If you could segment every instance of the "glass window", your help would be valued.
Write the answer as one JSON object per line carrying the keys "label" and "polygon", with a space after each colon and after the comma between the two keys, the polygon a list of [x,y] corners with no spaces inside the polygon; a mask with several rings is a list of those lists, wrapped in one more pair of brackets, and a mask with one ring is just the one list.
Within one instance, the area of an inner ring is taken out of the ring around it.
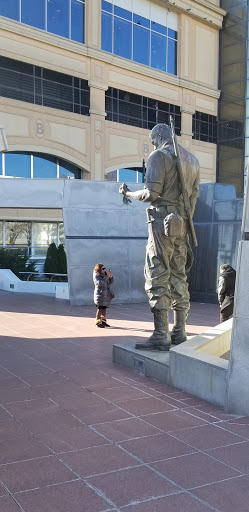
{"label": "glass window", "polygon": [[2,163],[3,156],[1,153],[0,155],[0,175],[2,175],[2,166],[3,168]]}
{"label": "glass window", "polygon": [[150,34],[149,30],[138,25],[134,25],[133,30],[133,60],[142,64],[149,65],[149,56],[150,38]]}
{"label": "glass window", "polygon": [[131,30],[132,26],[130,22],[123,20],[119,18],[115,17],[114,20],[114,54],[115,54],[128,59],[131,59]]}
{"label": "glass window", "polygon": [[[26,73],[28,71],[24,63],[23,71],[19,71],[20,65],[19,62],[15,69],[11,69],[11,65],[8,65],[11,59],[2,58],[0,65],[1,69],[0,92],[1,96],[16,99],[21,101],[34,102],[33,83],[33,77]],[[29,70],[30,68],[33,72],[33,66],[28,66]]]}
{"label": "glass window", "polygon": [[137,182],[139,183],[143,183],[143,173],[142,172],[138,172],[137,175],[138,175],[138,179]]}
{"label": "glass window", "polygon": [[3,243],[3,221],[0,221],[0,244],[2,247]]}
{"label": "glass window", "polygon": [[104,0],[102,0],[102,10],[104,10],[110,13],[112,13],[112,4]]}
{"label": "glass window", "polygon": [[[101,48],[106,51],[127,59],[131,59],[142,64],[151,66],[162,71],[167,71],[172,74],[177,74],[177,32],[161,24],[143,17],[104,0],[102,0],[102,9]],[[168,44],[169,50],[166,63],[166,50]]]}
{"label": "glass window", "polygon": [[148,28],[150,27],[150,20],[147,19],[143,17],[136,14],[133,14],[133,23],[138,25],[141,26]]}
{"label": "glass window", "polygon": [[132,13],[129,11],[125,9],[119,7],[115,5],[114,6],[114,13],[115,15],[130,21],[132,20]]}
{"label": "glass window", "polygon": [[102,12],[102,16],[101,21],[102,25],[101,32],[101,48],[106,51],[112,53],[112,31],[113,33],[112,26],[112,19],[113,19],[112,15],[105,12]]}
{"label": "glass window", "polygon": [[34,155],[33,162],[33,177],[36,178],[57,178],[57,160],[55,157],[44,155],[45,156],[39,155]]}
{"label": "glass window", "polygon": [[84,9],[85,7],[81,0],[71,0],[71,39],[78,42],[83,43],[84,41]]}
{"label": "glass window", "polygon": [[138,95],[132,94],[128,92],[112,88],[109,88],[106,92],[105,99],[106,97],[105,108],[107,115],[107,120],[111,121],[140,127],[148,129],[152,129],[157,123],[162,122],[169,123],[169,114],[173,114],[176,134],[180,136],[181,128],[181,112],[178,106],[162,102],[158,102],[157,100]]}
{"label": "glass window", "polygon": [[176,70],[177,64],[177,45],[176,41],[172,40],[173,39],[168,39],[168,45],[167,64],[167,72],[172,74],[176,74],[177,72],[177,68]]}
{"label": "glass window", "polygon": [[151,21],[151,30],[156,32],[160,32],[159,33],[166,36],[166,31],[167,31],[166,27],[153,21]]}
{"label": "glass window", "polygon": [[5,246],[31,246],[31,222],[5,222]]}
{"label": "glass window", "polygon": [[151,34],[151,66],[157,69],[164,71],[166,71],[166,37],[162,36],[153,32]]}
{"label": "glass window", "polygon": [[57,228],[58,224],[56,223],[45,223],[33,222],[33,245],[36,246],[47,246],[51,244],[53,241],[57,246]]}
{"label": "glass window", "polygon": [[44,0],[32,0],[32,2],[29,0],[21,0],[21,20],[22,22],[35,27],[41,29],[45,30],[45,4]]}
{"label": "glass window", "polygon": [[59,223],[59,243],[65,245],[65,238],[64,227],[63,223]]}
{"label": "glass window", "polygon": [[[48,107],[55,108],[62,110],[73,112],[73,90],[72,85],[68,86],[60,82],[53,81],[43,79],[43,105]],[[70,77],[72,84],[72,78]]]}
{"label": "glass window", "polygon": [[5,176],[28,178],[32,177],[31,176],[31,159],[30,155],[25,154],[11,153],[6,153],[5,156]]}
{"label": "glass window", "polygon": [[175,39],[177,39],[177,32],[169,28],[168,29],[168,37]]}
{"label": "glass window", "polygon": [[48,31],[61,36],[69,38],[69,0],[48,0],[47,5],[47,29]]}
{"label": "glass window", "polygon": [[[213,116],[200,112],[196,111],[193,117],[192,125],[193,133],[193,138],[199,140],[211,143],[216,143],[217,133],[217,117]],[[227,123],[225,123],[224,126],[220,125],[220,139],[229,140],[233,131],[237,127],[233,125],[231,126]],[[229,142],[230,147],[232,142]]]}
{"label": "glass window", "polygon": [[0,15],[19,21],[19,0],[0,0]]}
{"label": "glass window", "polygon": [[112,181],[117,182],[117,170],[113,170],[115,171],[111,171],[105,174],[104,179],[107,181]]}
{"label": "glass window", "polygon": [[0,95],[5,97],[58,109],[67,111],[80,113],[83,115],[89,115],[90,89],[86,80],[80,80],[81,98],[79,95],[79,89],[75,90],[75,96],[73,93],[73,82],[79,86],[79,79],[73,77],[69,75],[31,65],[11,59],[0,57]]}
{"label": "glass window", "polygon": [[81,177],[81,171],[79,168],[72,164],[64,160],[60,160],[59,158],[59,178],[73,178],[80,179]]}
{"label": "glass window", "polygon": [[132,169],[119,169],[119,182],[123,182],[136,183],[137,180],[136,171]]}

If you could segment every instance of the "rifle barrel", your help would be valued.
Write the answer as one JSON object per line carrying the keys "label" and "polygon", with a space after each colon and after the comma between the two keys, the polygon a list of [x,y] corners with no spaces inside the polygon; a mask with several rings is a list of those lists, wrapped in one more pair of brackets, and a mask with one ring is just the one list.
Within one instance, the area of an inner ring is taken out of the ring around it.
{"label": "rifle barrel", "polygon": [[174,150],[176,158],[177,169],[179,181],[183,198],[184,207],[186,215],[188,220],[189,228],[193,245],[195,247],[198,245],[194,227],[190,211],[190,203],[188,193],[186,188],[185,181],[183,173],[181,160],[179,148],[177,138],[175,132],[173,118],[170,114],[170,123],[171,127]]}

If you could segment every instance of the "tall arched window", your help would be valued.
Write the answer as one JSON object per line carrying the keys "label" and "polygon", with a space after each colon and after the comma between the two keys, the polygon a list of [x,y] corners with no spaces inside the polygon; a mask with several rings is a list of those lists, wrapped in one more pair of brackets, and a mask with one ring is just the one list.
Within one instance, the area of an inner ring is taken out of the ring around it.
{"label": "tall arched window", "polygon": [[120,182],[135,183],[143,183],[144,178],[145,168],[141,167],[136,167],[138,168],[121,168],[111,171],[107,172],[105,175],[105,180],[108,181]]}
{"label": "tall arched window", "polygon": [[67,161],[54,156],[41,153],[17,152],[9,152],[0,154],[0,177],[27,178],[46,178],[51,179],[53,178],[82,179],[82,169]]}

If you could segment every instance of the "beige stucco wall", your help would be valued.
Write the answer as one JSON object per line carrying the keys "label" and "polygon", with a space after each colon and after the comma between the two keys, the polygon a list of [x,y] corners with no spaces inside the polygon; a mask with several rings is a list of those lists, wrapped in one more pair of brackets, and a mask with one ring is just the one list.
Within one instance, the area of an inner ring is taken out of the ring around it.
{"label": "beige stucco wall", "polygon": [[[0,43],[2,55],[79,77],[88,81],[90,88],[90,113],[89,117],[0,97],[0,124],[5,125],[10,151],[33,151],[47,153],[66,159],[83,169],[85,179],[103,180],[105,172],[127,166],[139,166],[152,150],[148,135],[148,130],[111,122],[105,120],[105,92],[109,86],[150,97],[181,107],[182,117],[182,132],[178,142],[194,153],[200,160],[202,181],[215,181],[216,171],[216,145],[192,140],[192,115],[197,110],[213,115],[217,115],[217,105],[219,94],[217,87],[218,59],[218,34],[224,12],[218,6],[218,0],[205,1],[193,0],[168,1],[167,6],[178,14],[179,33],[178,54],[178,76],[174,76],[101,51],[101,0],[86,0],[87,8],[86,45],[79,44],[10,20],[0,17]],[[165,2],[154,0],[159,4],[164,6]]]}

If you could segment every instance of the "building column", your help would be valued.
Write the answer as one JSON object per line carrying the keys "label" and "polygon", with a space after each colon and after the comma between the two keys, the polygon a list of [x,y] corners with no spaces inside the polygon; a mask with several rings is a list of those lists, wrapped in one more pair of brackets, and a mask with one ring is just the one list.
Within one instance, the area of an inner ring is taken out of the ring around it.
{"label": "building column", "polygon": [[239,248],[237,260],[236,285],[235,290],[235,302],[234,306],[229,365],[228,372],[225,411],[229,413],[244,416],[249,415],[249,402],[248,398],[249,378],[249,344],[248,340],[249,322],[249,312],[248,308],[249,296],[249,200],[249,182],[247,177],[242,223],[242,241],[239,242]]}
{"label": "building column", "polygon": [[101,48],[101,0],[86,0],[86,25],[87,29],[86,36],[86,45],[92,47]]}
{"label": "building column", "polygon": [[90,164],[91,168],[91,180],[98,181],[104,181],[105,157],[105,144],[104,140],[105,136],[105,92],[108,88],[108,86],[101,82],[91,80],[88,82],[90,89],[90,110],[91,132],[90,134],[91,146]]}
{"label": "building column", "polygon": [[192,117],[195,112],[192,108],[183,106],[185,107],[181,107],[181,145],[188,150],[192,149],[191,148],[192,142]]}

